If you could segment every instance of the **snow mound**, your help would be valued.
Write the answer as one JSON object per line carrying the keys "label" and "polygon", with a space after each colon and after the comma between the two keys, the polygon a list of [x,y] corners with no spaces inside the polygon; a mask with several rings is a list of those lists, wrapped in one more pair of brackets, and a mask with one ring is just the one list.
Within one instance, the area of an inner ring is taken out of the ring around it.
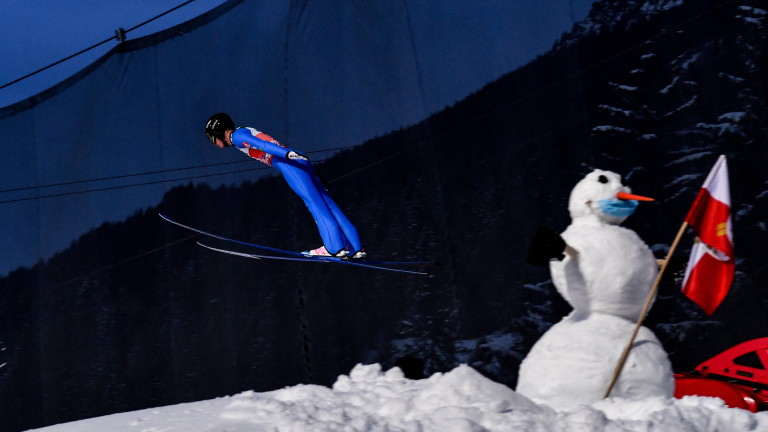
{"label": "snow mound", "polygon": [[349,375],[341,375],[332,388],[314,385],[300,385],[263,393],[249,391],[230,397],[114,415],[44,428],[44,432],[153,432],[157,431],[172,432],[284,432],[355,431],[386,432],[487,432],[608,431],[614,432],[645,431],[751,431],[768,430],[768,413],[754,414],[744,410],[728,408],[719,399],[691,397],[681,399],[657,398],[630,401],[614,398],[578,407],[571,411],[557,411],[544,406],[539,406],[507,387],[487,379],[470,367],[464,365],[444,374],[438,373],[425,380],[407,380],[398,368],[383,372],[378,364],[356,366]]}
{"label": "snow mound", "polygon": [[[380,431],[393,430],[414,431],[489,430],[499,424],[513,411],[536,412],[541,410],[534,403],[505,386],[489,380],[465,364],[445,374],[438,373],[427,379],[418,381],[406,379],[398,367],[383,373],[379,364],[365,366],[357,365],[349,375],[339,377],[332,389],[313,385],[303,385],[267,393],[248,392],[235,396],[233,402],[222,413],[223,418],[247,424],[265,426],[264,430],[309,431]],[[275,412],[284,414],[276,419]]]}

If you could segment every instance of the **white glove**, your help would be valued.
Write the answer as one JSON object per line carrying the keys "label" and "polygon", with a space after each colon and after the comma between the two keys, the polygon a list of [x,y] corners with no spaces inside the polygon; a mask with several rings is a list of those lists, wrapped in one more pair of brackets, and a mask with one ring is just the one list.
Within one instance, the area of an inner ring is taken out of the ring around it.
{"label": "white glove", "polygon": [[286,156],[288,159],[297,160],[310,160],[306,156],[300,153],[293,151],[289,151]]}

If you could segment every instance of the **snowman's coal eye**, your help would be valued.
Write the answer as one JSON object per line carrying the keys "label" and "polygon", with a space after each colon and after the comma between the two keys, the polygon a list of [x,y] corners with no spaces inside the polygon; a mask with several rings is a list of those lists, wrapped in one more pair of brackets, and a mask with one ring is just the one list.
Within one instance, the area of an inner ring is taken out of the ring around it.
{"label": "snowman's coal eye", "polygon": [[598,178],[598,180],[599,182],[604,184],[608,183],[608,178],[604,175],[600,175]]}

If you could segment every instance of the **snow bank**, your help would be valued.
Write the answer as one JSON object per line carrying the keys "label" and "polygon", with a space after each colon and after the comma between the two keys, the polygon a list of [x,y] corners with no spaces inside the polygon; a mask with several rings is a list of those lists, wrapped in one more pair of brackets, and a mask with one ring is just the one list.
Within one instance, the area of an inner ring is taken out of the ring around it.
{"label": "snow bank", "polygon": [[679,400],[658,398],[635,401],[612,399],[559,412],[543,406],[539,406],[507,387],[489,380],[465,364],[445,374],[436,374],[427,379],[417,381],[405,379],[398,368],[383,372],[379,365],[357,365],[348,376],[340,376],[332,388],[314,385],[300,385],[266,393],[246,392],[234,396],[207,401],[113,415],[39,429],[46,432],[69,432],[124,431],[147,432],[163,431],[206,432],[285,431],[289,432],[340,431],[422,432],[497,431],[543,432],[548,431],[748,431],[768,430],[768,413],[754,414],[744,410],[727,408],[719,399],[690,397]]}

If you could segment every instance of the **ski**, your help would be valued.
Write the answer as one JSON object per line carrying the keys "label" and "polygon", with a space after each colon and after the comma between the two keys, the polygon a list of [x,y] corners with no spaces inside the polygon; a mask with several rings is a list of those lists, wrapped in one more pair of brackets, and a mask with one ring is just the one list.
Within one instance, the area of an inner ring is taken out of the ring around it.
{"label": "ski", "polygon": [[302,257],[284,256],[278,256],[254,254],[239,252],[210,246],[198,241],[197,244],[205,248],[222,253],[253,259],[265,259],[291,261],[313,262],[324,263],[335,263],[389,271],[409,274],[422,275],[429,275],[429,272],[406,270],[376,265],[366,262],[352,261],[334,257],[319,257],[302,255]]}
{"label": "ski", "polygon": [[[283,257],[268,255],[250,254],[231,251],[226,252],[235,255],[240,255],[256,259],[276,259],[302,261],[337,262],[367,267],[387,269],[393,271],[399,271],[383,266],[400,265],[424,265],[439,266],[439,263],[432,261],[370,261],[360,262],[331,257],[312,257],[301,253],[242,241],[226,237],[186,225],[174,220],[162,213],[158,213],[160,217],[168,222],[191,231],[210,237],[229,242],[249,247],[277,253],[289,256]],[[402,270],[401,272],[417,274],[429,274],[425,272],[417,272]],[[202,245],[211,249],[211,247]]]}

